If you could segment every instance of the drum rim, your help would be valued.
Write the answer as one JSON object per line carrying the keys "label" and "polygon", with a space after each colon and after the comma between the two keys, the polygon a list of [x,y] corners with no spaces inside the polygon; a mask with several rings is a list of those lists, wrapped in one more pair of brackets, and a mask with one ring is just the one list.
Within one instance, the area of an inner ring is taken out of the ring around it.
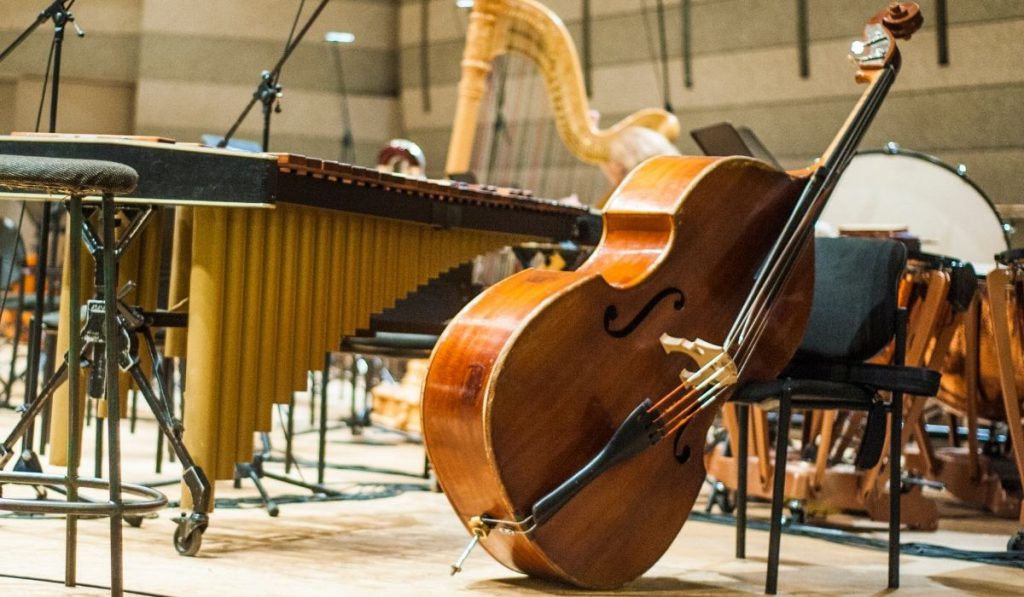
{"label": "drum rim", "polygon": [[962,173],[958,169],[936,157],[916,150],[907,149],[894,142],[889,142],[880,149],[867,149],[858,151],[855,155],[879,154],[892,156],[897,155],[903,155],[924,160],[947,170],[966,182],[975,190],[988,205],[998,221],[1007,250],[1012,249],[1009,231],[1006,229],[1007,223],[998,212],[995,205],[986,193],[966,173]]}

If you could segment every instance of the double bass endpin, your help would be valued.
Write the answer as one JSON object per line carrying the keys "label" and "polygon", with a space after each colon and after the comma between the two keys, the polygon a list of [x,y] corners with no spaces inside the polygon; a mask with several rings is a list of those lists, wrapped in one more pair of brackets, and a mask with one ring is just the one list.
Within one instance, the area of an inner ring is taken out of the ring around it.
{"label": "double bass endpin", "polygon": [[481,516],[474,516],[469,521],[469,527],[473,534],[472,538],[455,563],[450,566],[450,575],[454,575],[462,570],[462,566],[472,551],[478,544],[481,538],[485,537],[490,531],[490,527],[483,520]]}

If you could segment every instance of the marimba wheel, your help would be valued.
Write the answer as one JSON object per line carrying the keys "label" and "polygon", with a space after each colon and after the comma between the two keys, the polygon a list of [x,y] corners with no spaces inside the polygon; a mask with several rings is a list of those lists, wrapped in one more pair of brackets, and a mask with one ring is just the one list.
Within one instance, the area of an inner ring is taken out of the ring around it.
{"label": "marimba wheel", "polygon": [[176,528],[174,534],[174,545],[176,550],[180,555],[187,556],[194,556],[199,552],[202,542],[203,529],[196,528],[191,531],[185,531],[185,524],[179,524]]}

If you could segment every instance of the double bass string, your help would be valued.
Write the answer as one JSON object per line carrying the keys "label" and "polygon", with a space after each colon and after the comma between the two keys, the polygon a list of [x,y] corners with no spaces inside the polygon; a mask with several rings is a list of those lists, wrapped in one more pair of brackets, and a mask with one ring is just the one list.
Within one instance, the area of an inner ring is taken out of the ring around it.
{"label": "double bass string", "polygon": [[[766,258],[768,268],[759,277],[753,291],[748,297],[735,324],[726,339],[725,350],[737,339],[741,345],[740,349],[749,352],[763,333],[769,310],[799,255],[799,251],[810,238],[814,225],[839,177],[852,157],[859,142],[895,78],[896,69],[887,63],[872,79],[847,122],[820,159],[819,164],[804,187],[780,236]],[[755,338],[749,342],[747,336],[751,333],[752,327]]]}
{"label": "double bass string", "polygon": [[[707,373],[724,356],[729,355],[734,344],[738,344],[736,354],[737,375],[741,375],[748,365],[753,354],[752,348],[756,345],[767,328],[771,298],[780,288],[784,279],[778,272],[780,260],[771,265],[762,278],[764,282],[752,291],[750,297],[723,346],[723,353],[710,361],[691,374],[679,385],[673,388],[648,409],[649,413],[658,412],[655,422],[663,424],[666,436],[673,434],[687,424],[702,410],[719,398],[733,384],[726,384],[716,380],[726,369],[720,368],[711,374]],[[787,242],[782,249],[783,255],[794,246]],[[800,222],[801,228],[806,220]],[[797,237],[803,236],[798,232]]]}
{"label": "double bass string", "polygon": [[[817,216],[820,212],[828,195],[821,190],[829,188],[829,180],[837,169],[831,162],[846,159],[850,150],[842,136],[834,151],[830,151],[823,167],[817,170],[808,182],[796,204],[786,228],[792,228],[792,233],[787,235],[785,230],[766,260],[767,266],[761,274],[741,310],[723,345],[723,354],[730,354],[732,347],[736,345],[736,358],[737,372],[740,376],[749,364],[755,347],[767,328],[773,300],[781,290],[801,247],[807,242]],[[712,389],[684,408],[684,413],[691,412],[694,405],[700,404],[700,409],[714,401],[726,388],[717,383]],[[667,433],[672,433],[691,419],[695,414],[681,414],[674,417],[671,421],[681,420]],[[688,377],[684,385],[689,384],[717,359],[713,359],[699,371]],[[884,77],[878,77],[865,95],[869,95]],[[854,123],[855,128],[866,126],[859,117]],[[690,399],[691,391],[678,403],[685,403]],[[667,410],[673,410],[677,405],[671,405]],[[694,390],[707,383],[707,379]]]}
{"label": "double bass string", "polygon": [[[665,435],[671,435],[687,424],[698,413],[716,400],[732,384],[725,384],[714,379],[725,370],[721,368],[709,375],[704,374],[712,367],[720,357],[716,357],[699,369],[689,375],[685,381],[671,390],[648,409],[648,413],[659,412],[655,422],[660,423],[665,427],[666,431]],[[701,377],[705,378],[697,384],[693,382]]]}
{"label": "double bass string", "polygon": [[[815,171],[801,193],[780,236],[769,252],[762,270],[741,309],[723,344],[722,353],[688,376],[681,385],[673,389],[648,410],[650,414],[667,405],[654,421],[666,427],[666,435],[674,434],[719,397],[732,385],[714,379],[726,369],[720,368],[709,375],[707,371],[722,357],[730,355],[735,344],[736,375],[740,376],[752,360],[753,350],[767,328],[771,308],[803,246],[813,229],[813,224],[824,205],[830,181],[841,168],[841,162],[849,157],[855,144],[848,141],[848,135],[842,134],[826,152],[827,158],[823,160],[823,166]],[[887,81],[887,77],[878,77],[872,83],[861,102],[873,103],[874,90]],[[859,116],[849,126],[860,131],[871,119]],[[703,393],[697,394],[709,385]]]}

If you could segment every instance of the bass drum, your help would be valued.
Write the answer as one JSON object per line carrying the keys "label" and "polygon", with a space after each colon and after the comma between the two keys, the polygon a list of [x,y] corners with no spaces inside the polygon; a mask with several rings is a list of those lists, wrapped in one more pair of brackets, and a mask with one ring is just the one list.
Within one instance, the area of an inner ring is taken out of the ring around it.
{"label": "bass drum", "polygon": [[[912,236],[921,240],[921,250],[971,262],[980,276],[978,301],[980,309],[979,338],[976,357],[978,364],[978,416],[990,420],[1004,420],[1005,416],[992,332],[993,320],[983,277],[992,267],[995,255],[1009,249],[1009,227],[1003,223],[991,202],[980,188],[966,176],[966,167],[952,167],[931,156],[899,148],[891,142],[885,149],[858,153],[842,176],[820,220],[835,229],[873,227],[905,230]],[[967,414],[966,347],[965,329],[962,322],[953,338],[944,364],[939,400],[947,407],[962,414]],[[1024,373],[1017,369],[1018,387],[1024,388],[1021,377]],[[1013,337],[1018,337],[1019,330],[1011,330]]]}
{"label": "bass drum", "polygon": [[994,255],[1009,249],[1009,227],[1003,223],[991,202],[980,188],[966,176],[966,167],[953,167],[931,156],[899,148],[895,143],[889,143],[885,149],[860,152],[854,158],[840,179],[831,198],[819,219],[837,230],[843,226],[907,227],[909,234],[921,239],[921,251],[954,257],[977,265],[994,263]]}

